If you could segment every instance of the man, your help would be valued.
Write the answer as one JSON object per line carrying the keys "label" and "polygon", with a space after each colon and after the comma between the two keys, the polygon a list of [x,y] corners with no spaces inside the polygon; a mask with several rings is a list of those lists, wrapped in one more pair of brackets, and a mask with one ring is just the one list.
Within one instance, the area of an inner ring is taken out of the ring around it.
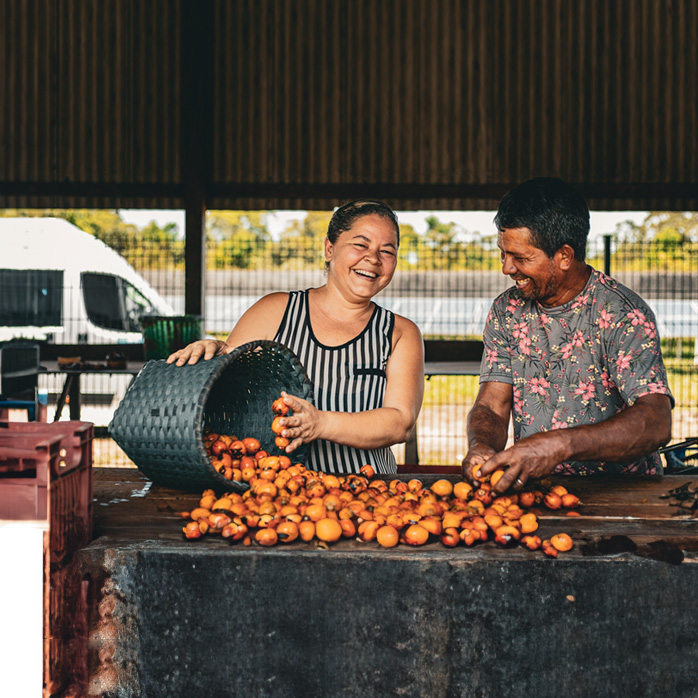
{"label": "man", "polygon": [[[567,184],[556,178],[536,178],[515,187],[502,200],[495,218],[503,272],[511,277],[515,285],[495,299],[486,321],[479,393],[467,420],[469,450],[463,462],[463,476],[472,480],[501,468],[507,470],[494,488],[502,493],[508,488],[521,489],[529,479],[537,479],[552,473],[587,474],[662,473],[658,448],[670,440],[673,396],[669,390],[653,313],[638,295],[585,263],[586,242],[589,231],[589,212],[585,200]],[[513,420],[515,444],[505,450],[510,416]]]}

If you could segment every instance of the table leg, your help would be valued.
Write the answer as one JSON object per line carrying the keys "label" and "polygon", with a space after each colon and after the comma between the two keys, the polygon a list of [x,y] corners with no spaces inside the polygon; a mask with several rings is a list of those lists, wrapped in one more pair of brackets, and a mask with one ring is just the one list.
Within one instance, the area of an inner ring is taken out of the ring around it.
{"label": "table leg", "polygon": [[66,398],[70,391],[73,382],[74,374],[67,374],[61,393],[57,401],[55,415],[53,421],[55,422],[59,421],[66,402]]}
{"label": "table leg", "polygon": [[74,374],[74,379],[70,387],[69,396],[70,420],[80,421],[81,407],[80,374]]}
{"label": "table leg", "polygon": [[80,374],[75,373],[67,374],[60,396],[57,401],[56,410],[53,422],[59,421],[64,407],[68,401],[71,420],[79,421],[81,412],[80,378]]}

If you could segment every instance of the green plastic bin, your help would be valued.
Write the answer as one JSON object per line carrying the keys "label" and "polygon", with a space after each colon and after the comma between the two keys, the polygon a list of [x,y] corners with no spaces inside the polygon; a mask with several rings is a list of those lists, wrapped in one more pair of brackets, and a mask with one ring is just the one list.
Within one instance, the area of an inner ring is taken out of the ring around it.
{"label": "green plastic bin", "polygon": [[185,315],[183,316],[148,316],[140,319],[144,340],[144,356],[146,361],[166,358],[172,353],[184,347],[192,342],[202,338],[202,317],[193,315]]}

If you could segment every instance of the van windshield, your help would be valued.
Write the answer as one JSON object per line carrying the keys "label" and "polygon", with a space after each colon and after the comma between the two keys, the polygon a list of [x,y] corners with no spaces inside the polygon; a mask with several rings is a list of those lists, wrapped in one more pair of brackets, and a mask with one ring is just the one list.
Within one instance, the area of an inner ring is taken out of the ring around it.
{"label": "van windshield", "polygon": [[82,289],[86,309],[89,320],[94,324],[102,328],[119,331],[134,332],[141,332],[140,318],[145,315],[150,315],[156,312],[149,300],[132,285],[122,278],[114,275],[89,272],[83,272],[82,277]]}
{"label": "van windshield", "polygon": [[62,323],[61,313],[63,294],[63,272],[59,270],[34,270],[0,269],[0,325],[12,327],[40,327],[51,326],[60,327]]}

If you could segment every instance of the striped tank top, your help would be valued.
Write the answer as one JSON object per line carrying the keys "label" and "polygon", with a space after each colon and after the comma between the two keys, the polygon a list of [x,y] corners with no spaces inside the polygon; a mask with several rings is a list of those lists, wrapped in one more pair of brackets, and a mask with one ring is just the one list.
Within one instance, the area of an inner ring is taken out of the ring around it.
{"label": "striped tank top", "polygon": [[[368,324],[358,336],[343,345],[332,347],[325,346],[315,338],[310,321],[307,290],[291,292],[285,313],[274,339],[294,351],[314,385],[314,405],[322,411],[358,412],[380,408],[383,402],[387,379],[385,368],[391,353],[394,316],[392,312],[374,304],[374,311]],[[396,473],[396,461],[390,448],[366,450],[354,448],[323,440],[316,440],[311,444],[306,465],[309,469],[340,474],[357,473],[364,464],[371,464],[377,473]]]}

